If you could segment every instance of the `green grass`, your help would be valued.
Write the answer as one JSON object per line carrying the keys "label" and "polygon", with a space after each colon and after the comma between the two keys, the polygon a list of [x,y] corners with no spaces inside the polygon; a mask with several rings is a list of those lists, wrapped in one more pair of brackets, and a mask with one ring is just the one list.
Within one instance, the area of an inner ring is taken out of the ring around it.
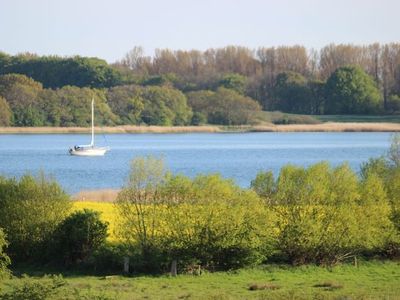
{"label": "green grass", "polygon": [[278,111],[262,111],[257,113],[256,118],[259,123],[271,123],[279,125],[280,124],[317,124],[322,122],[314,116],[310,115],[294,114],[289,113],[285,113]]}
{"label": "green grass", "polygon": [[400,123],[400,115],[320,115],[316,116],[312,116],[319,120],[323,122],[383,122]]}
{"label": "green grass", "polygon": [[[175,277],[164,276],[154,277],[145,276],[131,277],[114,276],[102,277],[71,275],[65,277],[68,285],[61,287],[54,299],[200,299],[400,299],[400,263],[389,261],[383,262],[375,261],[373,262],[361,262],[358,267],[348,264],[337,266],[330,269],[314,266],[291,267],[270,265],[253,269],[244,269],[233,272],[206,273],[199,276],[189,275],[179,275]],[[9,291],[15,286],[21,285],[25,279],[18,279],[14,278],[0,283],[0,287],[5,291]],[[49,279],[38,278],[38,283]]]}

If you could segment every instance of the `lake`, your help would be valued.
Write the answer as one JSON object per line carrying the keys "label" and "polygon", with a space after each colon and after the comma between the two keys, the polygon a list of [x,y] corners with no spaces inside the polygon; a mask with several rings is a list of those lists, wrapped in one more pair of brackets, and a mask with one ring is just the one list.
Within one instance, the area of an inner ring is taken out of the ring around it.
{"label": "lake", "polygon": [[90,140],[89,135],[75,134],[38,134],[28,135],[20,134],[0,135],[0,175],[18,177],[27,172],[35,174],[42,170],[47,174],[55,177],[68,193],[75,193],[81,190],[112,188],[120,188],[128,174],[130,160],[139,156],[153,155],[163,157],[168,168],[175,173],[182,173],[192,177],[199,173],[220,173],[225,177],[233,178],[240,186],[247,187],[259,170],[271,170],[277,175],[281,167],[288,163],[305,166],[324,160],[336,165],[346,162],[357,172],[361,164],[370,158],[380,156],[386,152],[390,144],[390,133],[325,133],[220,133],[160,134],[113,134],[96,137],[99,145],[108,145],[112,149],[103,157],[82,157],[70,156],[67,152],[70,147],[76,144],[87,144]]}

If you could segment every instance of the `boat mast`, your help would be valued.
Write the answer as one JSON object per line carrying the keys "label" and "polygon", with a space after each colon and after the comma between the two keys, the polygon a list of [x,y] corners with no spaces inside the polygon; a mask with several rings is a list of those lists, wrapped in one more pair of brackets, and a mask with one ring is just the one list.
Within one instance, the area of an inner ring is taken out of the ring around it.
{"label": "boat mast", "polygon": [[94,98],[92,98],[91,107],[91,124],[92,129],[91,131],[92,135],[91,144],[90,144],[93,148],[94,144]]}

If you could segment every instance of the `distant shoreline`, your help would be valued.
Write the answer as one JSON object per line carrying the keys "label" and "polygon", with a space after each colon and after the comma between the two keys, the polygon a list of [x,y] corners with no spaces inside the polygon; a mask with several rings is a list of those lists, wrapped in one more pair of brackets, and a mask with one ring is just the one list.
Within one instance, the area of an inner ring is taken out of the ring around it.
{"label": "distant shoreline", "polygon": [[[219,126],[215,125],[199,126],[136,126],[128,125],[108,127],[96,127],[96,132],[101,133],[113,134],[124,133],[218,133],[241,132],[400,132],[400,123],[381,123],[359,122],[350,123],[346,122],[327,122],[319,124],[302,124],[280,125],[269,124],[265,125],[239,126]],[[84,127],[0,127],[0,134],[61,134],[88,133],[90,128]]]}

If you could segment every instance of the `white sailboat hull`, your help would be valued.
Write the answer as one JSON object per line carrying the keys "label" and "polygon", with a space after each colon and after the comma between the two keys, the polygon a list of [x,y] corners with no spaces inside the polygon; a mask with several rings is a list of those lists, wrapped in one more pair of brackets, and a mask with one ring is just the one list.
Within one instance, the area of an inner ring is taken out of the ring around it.
{"label": "white sailboat hull", "polygon": [[87,145],[81,145],[73,146],[75,147],[69,149],[69,154],[76,156],[103,156],[109,149],[109,147],[96,147],[94,141],[94,136],[95,138],[94,131],[94,99],[92,99],[91,106],[91,143]]}
{"label": "white sailboat hull", "polygon": [[70,154],[76,156],[103,156],[109,149],[110,148],[102,147],[103,148],[98,147],[94,147],[92,148],[83,148],[77,149],[71,148],[69,151]]}

